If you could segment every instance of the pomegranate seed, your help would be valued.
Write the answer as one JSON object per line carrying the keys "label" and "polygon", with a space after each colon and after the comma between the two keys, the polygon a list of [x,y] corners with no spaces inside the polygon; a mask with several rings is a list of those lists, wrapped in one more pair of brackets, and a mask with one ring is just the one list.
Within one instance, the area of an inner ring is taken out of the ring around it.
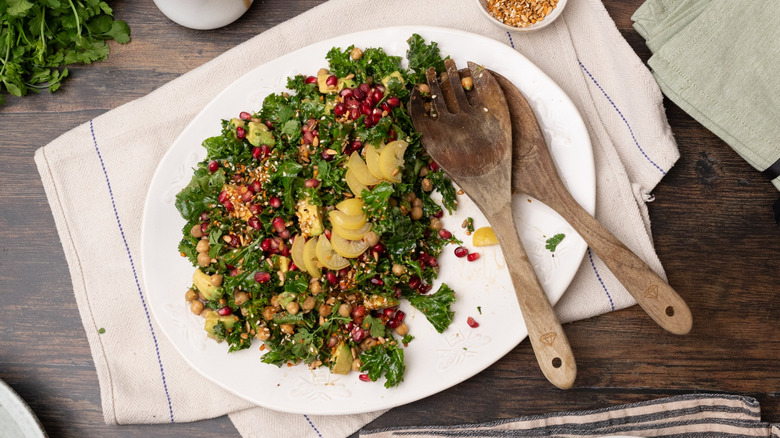
{"label": "pomegranate seed", "polygon": [[257,180],[256,180],[251,183],[250,183],[248,187],[250,191],[254,194],[259,193],[262,189],[262,184]]}
{"label": "pomegranate seed", "polygon": [[264,124],[270,129],[268,130],[274,130],[274,125],[272,121],[270,120],[265,120]]}
{"label": "pomegranate seed", "polygon": [[351,120],[355,120],[359,118],[361,116],[360,112],[358,108],[350,108],[349,113],[349,117]]}
{"label": "pomegranate seed", "polygon": [[230,201],[226,201],[224,204],[225,209],[228,211],[233,211],[234,209],[233,203]]}
{"label": "pomegranate seed", "polygon": [[330,229],[325,229],[323,232],[323,233],[328,240],[332,239],[331,238],[332,232]]}
{"label": "pomegranate seed", "polygon": [[364,339],[366,335],[366,331],[363,329],[358,327],[354,332],[352,335],[352,338],[354,342],[360,342]]}
{"label": "pomegranate seed", "polygon": [[286,228],[285,222],[283,218],[279,217],[275,217],[272,221],[272,225],[274,229],[278,232],[280,232]]}
{"label": "pomegranate seed", "polygon": [[291,262],[288,269],[289,271],[293,271],[297,270],[298,267],[297,266],[294,262]]}
{"label": "pomegranate seed", "polygon": [[429,266],[434,267],[438,266],[438,261],[436,257],[431,256],[426,259],[426,262]]}
{"label": "pomegranate seed", "polygon": [[281,198],[275,197],[277,196],[272,196],[269,200],[270,207],[277,208],[281,207],[282,203],[280,199]]}
{"label": "pomegranate seed", "polygon": [[393,319],[390,320],[386,322],[388,323],[386,324],[389,328],[393,329],[397,328],[400,324],[401,323]]}
{"label": "pomegranate seed", "polygon": [[302,140],[304,144],[312,144],[314,139],[314,137],[312,133],[310,132],[305,132],[302,137]]}
{"label": "pomegranate seed", "polygon": [[247,133],[245,128],[239,126],[239,127],[236,128],[236,135],[238,139],[243,139],[245,138]]}
{"label": "pomegranate seed", "polygon": [[384,252],[385,248],[383,244],[379,243],[378,243],[372,247],[372,252],[379,254],[381,254]]}
{"label": "pomegranate seed", "polygon": [[428,284],[422,284],[418,290],[420,294],[426,294],[432,289],[432,285]]}
{"label": "pomegranate seed", "polygon": [[218,162],[216,161],[210,161],[208,165],[208,170],[212,173],[218,170],[219,166]]}
{"label": "pomegranate seed", "polygon": [[[290,248],[285,245],[281,247],[281,251],[280,254],[285,257],[289,257],[290,255]],[[289,230],[285,230],[284,234],[288,237],[284,237],[285,239],[289,239],[290,234]]]}
{"label": "pomegranate seed", "polygon": [[442,218],[443,216],[443,210],[440,209],[433,215],[437,218]]}
{"label": "pomegranate seed", "polygon": [[259,205],[254,203],[249,205],[249,210],[253,215],[257,215],[261,213],[262,211],[262,207]]}
{"label": "pomegranate seed", "polygon": [[349,88],[344,88],[339,92],[339,96],[340,96],[346,100],[348,98],[349,98],[353,96],[353,89]]}
{"label": "pomegranate seed", "polygon": [[348,275],[350,270],[351,269],[347,267],[340,269],[338,273],[339,277],[344,277]]}
{"label": "pomegranate seed", "polygon": [[368,105],[372,107],[375,105],[375,101],[374,100],[370,95],[367,95],[363,100],[363,102],[368,104]]}
{"label": "pomegranate seed", "polygon": [[226,191],[224,190],[220,192],[220,193],[218,196],[218,202],[222,203],[223,204],[227,201],[228,197],[228,195]]}
{"label": "pomegranate seed", "polygon": [[358,319],[362,320],[365,316],[367,314],[367,310],[365,306],[366,305],[359,305],[352,310],[351,315],[354,321],[355,320],[357,324],[358,322],[359,324]]}
{"label": "pomegranate seed", "polygon": [[377,89],[375,89],[371,95],[372,99],[376,102],[381,101],[384,96],[384,93],[381,91]]}
{"label": "pomegranate seed", "polygon": [[412,289],[416,289],[420,287],[421,283],[421,280],[419,276],[415,275],[413,275],[410,279],[409,283],[409,287]]}
{"label": "pomegranate seed", "polygon": [[218,310],[218,314],[221,316],[228,316],[232,314],[232,309],[228,306],[224,306],[226,307],[223,307]]}
{"label": "pomegranate seed", "polygon": [[362,381],[367,382],[371,381],[370,377],[368,376],[369,375],[364,373],[359,375],[359,379]]}
{"label": "pomegranate seed", "polygon": [[270,238],[266,238],[261,242],[261,246],[260,244],[262,250],[267,252],[268,251],[272,248],[273,244],[273,240]]}
{"label": "pomegranate seed", "polygon": [[345,104],[343,103],[338,103],[333,109],[334,115],[338,116],[342,116],[343,115],[347,112],[347,108]]}
{"label": "pomegranate seed", "polygon": [[234,276],[238,275],[238,269],[236,268],[232,268],[234,269],[231,269],[228,275],[231,277],[236,277]]}
{"label": "pomegranate seed", "polygon": [[338,82],[338,78],[334,75],[331,75],[327,77],[325,82],[327,86],[336,86]]}
{"label": "pomegranate seed", "polygon": [[252,216],[247,220],[247,224],[252,228],[258,230],[261,228],[261,224],[259,220],[256,216]]}
{"label": "pomegranate seed", "polygon": [[240,196],[243,202],[247,203],[251,201],[253,197],[253,192],[252,192],[248,190]]}
{"label": "pomegranate seed", "polygon": [[336,274],[332,271],[328,271],[326,274],[326,277],[329,284],[335,284],[338,282],[338,278]]}
{"label": "pomegranate seed", "polygon": [[323,150],[320,155],[323,160],[327,162],[333,160],[334,156],[335,155],[331,155],[325,150]]}
{"label": "pomegranate seed", "polygon": [[458,246],[460,247],[455,248],[454,252],[455,256],[461,258],[467,256],[469,253],[468,249],[464,248],[466,247]]}
{"label": "pomegranate seed", "polygon": [[305,83],[308,84],[314,84],[318,82],[318,81],[317,77],[313,76],[308,76],[307,78],[306,76]]}
{"label": "pomegranate seed", "polygon": [[467,260],[471,262],[476,260],[479,259],[480,255],[479,253],[471,253],[467,255]]}
{"label": "pomegranate seed", "polygon": [[370,122],[374,125],[375,125],[379,123],[382,117],[382,114],[372,114],[371,117],[372,121]]}
{"label": "pomegranate seed", "polygon": [[313,178],[311,179],[307,179],[304,184],[306,188],[315,188],[319,186],[320,182],[319,180]]}
{"label": "pomegranate seed", "polygon": [[379,277],[378,276],[370,279],[371,284],[378,286],[380,286],[384,285],[384,284],[383,280]]}
{"label": "pomegranate seed", "polygon": [[208,213],[206,212],[202,212],[199,217],[199,218],[201,221],[205,221],[208,220]]}
{"label": "pomegranate seed", "polygon": [[397,139],[397,135],[395,131],[396,130],[391,129],[388,133],[388,139],[392,141],[393,141]]}
{"label": "pomegranate seed", "polygon": [[256,282],[261,283],[266,283],[270,281],[271,277],[270,273],[262,271],[259,271],[255,273],[254,278]]}
{"label": "pomegranate seed", "polygon": [[400,106],[400,100],[399,98],[395,96],[390,96],[386,101],[387,104],[392,108],[396,108]]}
{"label": "pomegranate seed", "polygon": [[201,223],[201,231],[203,235],[207,234],[208,222],[205,222]]}
{"label": "pomegranate seed", "polygon": [[392,308],[385,308],[383,311],[384,316],[388,318],[392,318],[395,312],[396,311]]}
{"label": "pomegranate seed", "polygon": [[369,104],[365,102],[362,102],[360,106],[360,112],[365,115],[369,115],[372,113],[373,107]]}
{"label": "pomegranate seed", "polygon": [[243,111],[239,113],[239,118],[245,121],[246,121],[250,120],[252,116],[251,115],[249,112]]}
{"label": "pomegranate seed", "polygon": [[354,89],[352,95],[355,99],[360,100],[362,100],[366,95],[365,91],[364,93],[359,87]]}
{"label": "pomegranate seed", "polygon": [[429,163],[429,167],[431,171],[437,171],[439,168],[438,164],[434,161],[432,161]]}
{"label": "pomegranate seed", "polygon": [[470,327],[475,328],[479,327],[479,323],[472,317],[469,316],[467,319],[467,323]]}
{"label": "pomegranate seed", "polygon": [[[279,236],[283,239],[289,239],[291,235],[291,233],[289,229],[286,228],[279,232]],[[282,254],[286,256],[288,254]]]}
{"label": "pomegranate seed", "polygon": [[261,158],[261,149],[258,147],[254,147],[252,151],[252,155],[253,159],[258,160]]}
{"label": "pomegranate seed", "polygon": [[381,119],[382,114],[382,110],[379,108],[374,108],[372,112],[372,116],[379,116]]}
{"label": "pomegranate seed", "polygon": [[438,232],[438,236],[442,239],[449,239],[452,237],[452,233],[447,230],[442,228]]}
{"label": "pomegranate seed", "polygon": [[261,155],[261,157],[266,157],[271,154],[271,149],[269,145],[263,144],[259,146]]}
{"label": "pomegranate seed", "polygon": [[398,322],[399,323],[403,321],[405,317],[405,312],[398,310],[393,318],[393,320]]}
{"label": "pomegranate seed", "polygon": [[243,179],[241,175],[237,173],[233,175],[233,180],[238,183],[239,182]]}
{"label": "pomegranate seed", "polygon": [[345,329],[349,332],[351,332],[355,326],[354,322],[350,321],[345,327]]}
{"label": "pomegranate seed", "polygon": [[235,235],[230,235],[230,240],[229,245],[233,247],[237,247],[240,246],[240,239]]}
{"label": "pomegranate seed", "polygon": [[370,86],[366,83],[361,83],[358,88],[364,95],[367,95],[370,91],[371,90]]}

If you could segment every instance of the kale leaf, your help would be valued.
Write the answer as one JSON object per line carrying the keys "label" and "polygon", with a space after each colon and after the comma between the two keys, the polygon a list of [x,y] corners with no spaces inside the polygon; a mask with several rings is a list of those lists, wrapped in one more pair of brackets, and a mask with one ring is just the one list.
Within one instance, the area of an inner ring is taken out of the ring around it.
{"label": "kale leaf", "polygon": [[374,346],[361,354],[360,357],[362,364],[360,370],[366,372],[369,378],[374,382],[384,374],[386,381],[384,385],[387,388],[396,386],[403,381],[403,375],[405,370],[404,359],[404,353],[402,349],[396,345],[391,345],[391,342]]}
{"label": "kale leaf", "polygon": [[453,319],[454,313],[449,307],[455,300],[454,292],[447,284],[442,284],[436,293],[429,295],[419,295],[413,292],[407,293],[406,297],[412,306],[421,311],[440,334],[449,326]]}

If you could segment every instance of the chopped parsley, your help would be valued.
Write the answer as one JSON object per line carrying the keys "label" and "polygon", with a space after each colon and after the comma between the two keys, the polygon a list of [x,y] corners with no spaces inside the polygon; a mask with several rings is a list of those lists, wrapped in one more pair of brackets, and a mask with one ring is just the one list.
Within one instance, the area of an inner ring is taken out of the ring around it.
{"label": "chopped parsley", "polygon": [[550,238],[546,240],[546,243],[545,248],[551,252],[555,252],[557,247],[565,237],[565,234],[559,233]]}

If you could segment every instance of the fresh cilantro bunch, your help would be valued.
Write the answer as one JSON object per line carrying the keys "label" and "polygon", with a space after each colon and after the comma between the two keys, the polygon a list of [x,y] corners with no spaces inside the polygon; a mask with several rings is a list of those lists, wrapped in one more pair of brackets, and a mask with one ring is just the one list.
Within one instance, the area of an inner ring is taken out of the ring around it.
{"label": "fresh cilantro bunch", "polygon": [[130,42],[130,28],[124,21],[114,19],[112,10],[106,2],[98,0],[0,0],[0,105],[4,102],[2,94],[6,92],[19,97],[48,88],[51,93],[59,88],[62,80],[69,74],[66,65],[79,63],[88,64],[106,59],[109,54],[109,47],[106,41],[112,39],[122,44]]}

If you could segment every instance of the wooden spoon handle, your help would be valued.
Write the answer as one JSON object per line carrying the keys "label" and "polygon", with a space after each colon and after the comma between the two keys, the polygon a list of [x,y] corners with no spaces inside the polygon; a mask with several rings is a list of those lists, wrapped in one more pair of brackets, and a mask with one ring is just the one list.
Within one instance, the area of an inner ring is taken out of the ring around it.
{"label": "wooden spoon handle", "polygon": [[556,386],[566,390],[572,386],[576,377],[576,365],[572,351],[564,331],[535,273],[517,233],[510,204],[487,218],[497,235],[506,261],[535,355],[545,377]]}
{"label": "wooden spoon handle", "polygon": [[692,326],[692,317],[690,309],[681,296],[643,261],[574,200],[570,198],[554,209],[567,220],[605,264],[651,318],[667,331],[676,334],[687,334]]}

